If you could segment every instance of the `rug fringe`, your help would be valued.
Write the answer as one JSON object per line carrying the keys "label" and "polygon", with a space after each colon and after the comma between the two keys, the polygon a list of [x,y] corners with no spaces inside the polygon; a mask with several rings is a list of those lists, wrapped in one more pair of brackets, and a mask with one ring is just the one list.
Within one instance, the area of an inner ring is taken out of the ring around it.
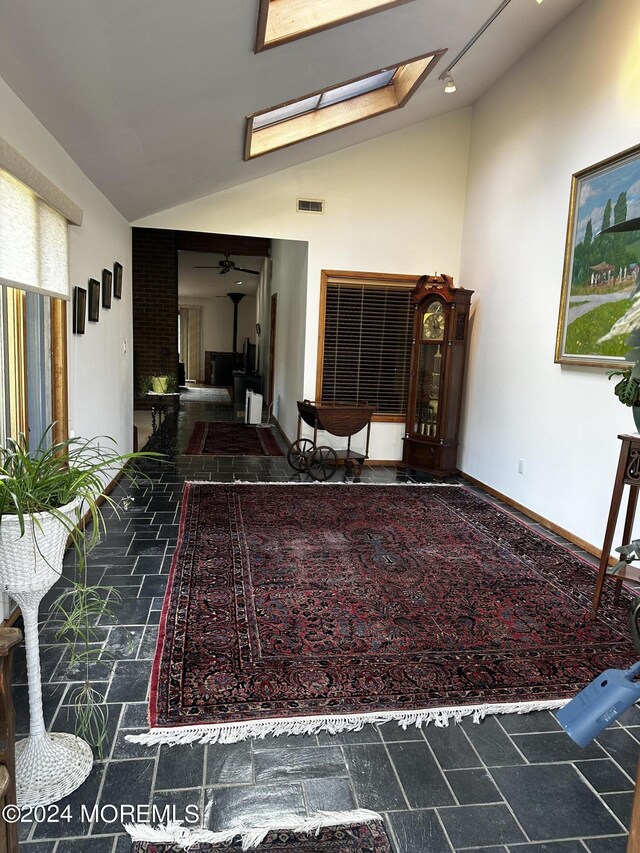
{"label": "rug fringe", "polygon": [[178,823],[171,823],[156,828],[146,824],[127,824],[124,828],[131,837],[132,841],[146,841],[158,843],[171,843],[186,850],[199,843],[221,844],[230,843],[237,838],[241,839],[243,852],[261,843],[271,830],[288,830],[318,834],[321,829],[332,826],[358,824],[383,820],[379,814],[369,810],[361,809],[342,812],[319,812],[310,817],[305,817],[293,814],[286,814],[253,824],[249,826],[242,824],[220,832],[190,828]]}
{"label": "rug fringe", "polygon": [[151,729],[146,733],[126,735],[126,741],[148,745],[163,744],[174,745],[198,742],[203,743],[234,743],[250,739],[263,739],[268,736],[297,735],[312,735],[322,732],[333,734],[349,731],[359,731],[367,724],[384,724],[395,720],[405,731],[409,726],[421,727],[432,723],[437,727],[447,727],[451,719],[458,723],[466,716],[473,716],[473,723],[479,723],[486,715],[515,713],[521,714],[539,710],[553,710],[564,706],[570,699],[555,699],[542,701],[449,707],[407,711],[374,712],[365,714],[317,717],[284,718],[228,723]]}

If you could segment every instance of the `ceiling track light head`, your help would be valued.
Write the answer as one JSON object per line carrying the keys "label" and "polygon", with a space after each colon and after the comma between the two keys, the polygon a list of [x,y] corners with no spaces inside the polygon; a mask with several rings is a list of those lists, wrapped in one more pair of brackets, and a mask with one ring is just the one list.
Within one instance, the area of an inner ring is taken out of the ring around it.
{"label": "ceiling track light head", "polygon": [[444,91],[445,93],[450,94],[455,93],[457,89],[455,82],[449,73],[444,79],[445,84]]}

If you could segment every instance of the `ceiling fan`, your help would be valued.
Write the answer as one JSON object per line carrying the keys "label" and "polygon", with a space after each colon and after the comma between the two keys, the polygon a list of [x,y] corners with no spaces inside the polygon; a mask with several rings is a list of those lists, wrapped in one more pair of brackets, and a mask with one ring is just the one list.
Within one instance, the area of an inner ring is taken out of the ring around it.
{"label": "ceiling fan", "polygon": [[225,274],[231,271],[247,273],[255,275],[260,275],[259,271],[243,268],[236,265],[233,261],[229,260],[229,253],[224,253],[224,260],[220,260],[216,265],[202,265],[194,266],[194,268],[201,269],[216,269],[220,267],[219,274]]}

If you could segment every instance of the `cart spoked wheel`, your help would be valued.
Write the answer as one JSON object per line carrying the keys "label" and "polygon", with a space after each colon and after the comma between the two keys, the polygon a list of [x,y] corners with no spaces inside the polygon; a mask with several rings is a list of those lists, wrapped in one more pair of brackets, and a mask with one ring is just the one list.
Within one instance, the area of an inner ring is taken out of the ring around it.
{"label": "cart spoked wheel", "polygon": [[290,446],[287,455],[288,464],[295,470],[299,472],[303,472],[307,470],[309,456],[315,447],[314,442],[307,438],[302,438],[293,442]]}
{"label": "cart spoked wheel", "polygon": [[308,459],[308,472],[311,477],[318,481],[325,481],[331,478],[337,469],[338,459],[336,452],[330,446],[319,446],[313,450]]}

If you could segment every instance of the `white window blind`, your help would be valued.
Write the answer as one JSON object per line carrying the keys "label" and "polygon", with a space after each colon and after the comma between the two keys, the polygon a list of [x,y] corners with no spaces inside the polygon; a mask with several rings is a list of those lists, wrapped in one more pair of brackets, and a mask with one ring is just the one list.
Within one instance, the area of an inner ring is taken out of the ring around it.
{"label": "white window blind", "polygon": [[0,284],[36,292],[63,299],[70,300],[68,260],[68,221],[62,214],[55,210],[24,184],[5,170],[0,169]]}
{"label": "white window blind", "polygon": [[366,402],[374,406],[377,414],[406,415],[414,311],[410,297],[410,288],[336,283],[329,281],[326,286],[326,299],[322,364],[322,400],[338,402]]}

